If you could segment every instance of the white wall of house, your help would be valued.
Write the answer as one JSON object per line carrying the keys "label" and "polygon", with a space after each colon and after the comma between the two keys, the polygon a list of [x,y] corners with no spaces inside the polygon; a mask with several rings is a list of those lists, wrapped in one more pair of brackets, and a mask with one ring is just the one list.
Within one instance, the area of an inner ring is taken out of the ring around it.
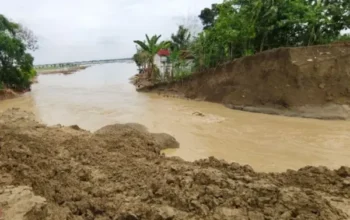
{"label": "white wall of house", "polygon": [[168,74],[172,74],[176,77],[178,75],[184,75],[191,74],[193,69],[193,66],[194,64],[192,59],[187,59],[184,64],[183,64],[179,67],[175,69],[173,73],[171,73],[172,71],[172,64],[170,63],[164,62],[166,61],[166,57],[159,56],[157,53],[154,58],[154,63],[158,68],[160,72],[160,75],[162,79],[165,79],[164,75],[165,77],[166,72],[168,72]]}
{"label": "white wall of house", "polygon": [[161,70],[162,63],[161,62],[161,58],[157,53],[154,57],[154,63],[158,68],[159,69]]}
{"label": "white wall of house", "polygon": [[165,74],[166,70],[168,70],[168,72],[171,72],[171,64],[170,64],[166,62],[164,61],[166,61],[166,57],[159,56],[157,53],[154,58],[154,63],[158,68],[160,72],[160,76],[161,74],[162,78]]}

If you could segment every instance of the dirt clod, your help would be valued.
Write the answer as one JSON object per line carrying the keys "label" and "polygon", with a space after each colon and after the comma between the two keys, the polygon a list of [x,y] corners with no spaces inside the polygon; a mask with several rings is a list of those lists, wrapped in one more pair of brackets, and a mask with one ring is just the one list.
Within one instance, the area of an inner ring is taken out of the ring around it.
{"label": "dirt clod", "polygon": [[17,186],[19,187],[11,186],[6,186],[4,187],[0,187],[0,219],[9,220],[14,220],[31,219],[35,220],[46,219],[44,218],[47,214],[47,210],[46,203],[45,199],[39,196],[34,195],[31,188],[26,186]]}
{"label": "dirt clod", "polygon": [[196,116],[204,117],[204,114],[200,112],[193,112],[192,114]]}
{"label": "dirt clod", "polygon": [[348,167],[346,167],[342,166],[337,172],[337,174],[343,177],[350,177],[350,168]]}

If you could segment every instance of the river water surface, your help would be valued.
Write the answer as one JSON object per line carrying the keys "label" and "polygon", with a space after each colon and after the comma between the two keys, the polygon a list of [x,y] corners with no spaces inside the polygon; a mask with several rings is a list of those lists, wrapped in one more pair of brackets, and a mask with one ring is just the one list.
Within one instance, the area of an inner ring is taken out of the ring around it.
{"label": "river water surface", "polygon": [[[332,168],[337,168],[342,165],[350,166],[350,123],[346,121],[325,121],[310,119],[293,118],[244,112],[228,109],[219,104],[171,98],[167,98],[154,94],[137,93],[133,85],[129,84],[129,78],[137,71],[135,65],[130,63],[118,63],[93,66],[87,69],[71,75],[56,74],[52,75],[39,75],[38,79],[39,83],[32,86],[32,91],[18,98],[0,102],[0,111],[13,107],[18,107],[25,110],[34,112],[39,120],[49,125],[61,124],[66,125],[76,124],[85,129],[94,131],[108,124],[134,122],[143,124],[148,127],[151,132],[164,132],[173,135],[180,143],[180,148],[175,150],[166,150],[165,153],[170,156],[177,156],[191,161],[212,156],[232,162],[251,165],[256,171],[284,171],[288,169],[296,169],[308,165],[323,165]],[[202,112],[205,117],[197,116],[195,112]]]}

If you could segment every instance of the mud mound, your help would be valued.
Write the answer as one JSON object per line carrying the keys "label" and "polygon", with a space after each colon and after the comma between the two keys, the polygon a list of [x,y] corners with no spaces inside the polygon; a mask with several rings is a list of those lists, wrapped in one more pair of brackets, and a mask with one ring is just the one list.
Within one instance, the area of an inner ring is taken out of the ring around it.
{"label": "mud mound", "polygon": [[231,108],[254,112],[258,112],[315,118],[332,119],[350,119],[350,113],[350,44],[334,44],[333,45],[293,48],[281,48],[263,52],[255,55],[241,58],[206,72],[195,74],[191,77],[181,82],[169,84],[145,86],[142,91],[150,90],[173,95],[189,98],[221,103]]}
{"label": "mud mound", "polygon": [[0,89],[0,100],[9,99],[14,98],[18,96],[19,95],[12,90],[10,89]]}
{"label": "mud mound", "polygon": [[[308,167],[300,170],[277,174],[256,173],[248,166],[242,166],[234,163],[230,164],[213,158],[202,160],[192,163],[175,158],[166,158],[160,154],[161,146],[153,134],[147,132],[144,127],[132,124],[107,126],[92,134],[75,127],[47,127],[34,121],[32,115],[18,110],[11,110],[0,115],[0,188],[30,186],[35,195],[41,199],[39,203],[31,203],[36,207],[28,219],[72,219],[76,220],[87,219],[146,220],[223,219],[249,219],[253,220],[270,219],[347,219],[346,201],[349,197],[349,168],[345,167],[335,171],[324,168]],[[9,205],[3,211],[7,217],[16,207]]]}

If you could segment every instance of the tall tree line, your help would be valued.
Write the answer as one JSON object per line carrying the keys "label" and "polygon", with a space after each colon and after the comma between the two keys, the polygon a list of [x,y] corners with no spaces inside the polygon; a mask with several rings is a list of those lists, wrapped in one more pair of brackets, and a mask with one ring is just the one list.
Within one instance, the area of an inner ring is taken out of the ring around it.
{"label": "tall tree line", "polygon": [[[202,10],[199,17],[203,25],[203,31],[191,37],[190,31],[181,25],[175,34],[172,34],[170,43],[161,42],[154,47],[148,40],[144,42],[150,47],[158,49],[161,48],[170,47],[171,53],[170,60],[175,71],[180,72],[185,68],[180,68],[184,63],[184,58],[189,55],[194,59],[194,65],[191,71],[200,71],[216,66],[220,63],[230,61],[236,58],[253,54],[274,48],[283,47],[309,46],[313,45],[324,44],[339,40],[350,40],[350,36],[341,34],[342,31],[350,28],[350,0],[225,0],[219,4],[213,4],[209,7]],[[155,56],[156,50],[151,51],[141,44],[143,42],[135,41],[140,47],[135,57],[138,65],[142,67],[142,57]],[[174,80],[172,76],[170,80]]]}
{"label": "tall tree line", "polygon": [[278,47],[311,46],[309,45],[325,44],[341,38],[350,38],[345,36],[341,36],[341,31],[350,28],[350,0],[225,0],[220,4],[213,4],[210,8],[206,8],[202,10],[199,16],[204,26],[203,32],[198,35],[193,42],[191,50],[195,56],[196,65],[199,70],[215,66],[220,62]]}

